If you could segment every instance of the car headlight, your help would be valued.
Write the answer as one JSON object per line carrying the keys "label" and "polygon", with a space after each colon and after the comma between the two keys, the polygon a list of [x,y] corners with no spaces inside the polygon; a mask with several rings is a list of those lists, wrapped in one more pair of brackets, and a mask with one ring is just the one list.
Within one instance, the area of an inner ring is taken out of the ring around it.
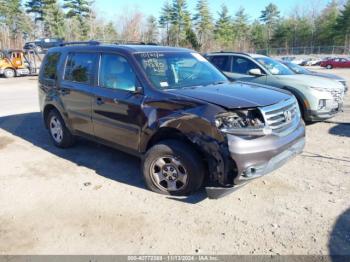
{"label": "car headlight", "polygon": [[255,110],[242,110],[224,113],[217,116],[215,120],[215,124],[220,131],[224,133],[237,135],[256,136],[261,136],[271,134],[272,130],[265,125],[263,118],[261,114],[258,110],[254,109]]}
{"label": "car headlight", "polygon": [[321,87],[316,87],[310,86],[310,88],[321,92],[330,92],[331,90],[327,88]]}

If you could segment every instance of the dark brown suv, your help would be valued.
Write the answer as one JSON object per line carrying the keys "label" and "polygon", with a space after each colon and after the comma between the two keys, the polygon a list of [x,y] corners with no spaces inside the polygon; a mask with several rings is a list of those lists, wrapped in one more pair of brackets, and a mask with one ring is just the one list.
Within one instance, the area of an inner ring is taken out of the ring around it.
{"label": "dark brown suv", "polygon": [[230,83],[224,75],[199,54],[192,50],[167,47],[140,45],[102,45],[97,42],[73,43],[50,49],[42,65],[39,80],[39,90],[40,104],[45,124],[55,145],[64,148],[73,145],[76,137],[84,137],[141,157],[143,174],[148,188],[156,192],[175,195],[188,195],[205,185],[210,196],[214,197],[243,185],[248,181],[268,173],[282,165],[291,157],[301,152],[304,146],[304,125],[301,119],[296,99],[288,92],[256,84]]}

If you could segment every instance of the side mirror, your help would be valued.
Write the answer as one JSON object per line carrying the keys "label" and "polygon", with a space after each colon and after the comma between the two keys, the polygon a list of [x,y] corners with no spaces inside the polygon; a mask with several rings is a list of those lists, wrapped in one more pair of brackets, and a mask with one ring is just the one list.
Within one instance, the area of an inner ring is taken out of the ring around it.
{"label": "side mirror", "polygon": [[137,94],[142,94],[143,92],[143,88],[140,86],[136,86],[135,89],[136,90],[132,93]]}
{"label": "side mirror", "polygon": [[261,70],[258,68],[254,68],[256,69],[252,69],[248,71],[249,75],[256,76],[256,77],[260,76],[264,76],[266,74],[263,74]]}

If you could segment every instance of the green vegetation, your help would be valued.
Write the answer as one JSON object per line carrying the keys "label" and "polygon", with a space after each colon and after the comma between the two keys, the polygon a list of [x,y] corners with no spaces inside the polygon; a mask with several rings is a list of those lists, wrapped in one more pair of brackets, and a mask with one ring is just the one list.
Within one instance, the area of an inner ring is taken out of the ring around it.
{"label": "green vegetation", "polygon": [[40,37],[61,37],[67,40],[80,40],[95,39],[103,41],[130,41],[159,42],[166,45],[181,46],[193,48],[203,52],[210,50],[226,50],[253,51],[263,49],[326,46],[332,46],[337,45],[350,47],[350,1],[329,0],[328,4],[322,11],[317,8],[296,7],[289,16],[282,17],[277,5],[271,3],[262,10],[259,18],[250,18],[242,6],[234,10],[229,10],[224,4],[217,14],[212,13],[207,0],[198,0],[194,11],[189,12],[187,0],[165,0],[159,11],[159,17],[151,16],[147,17],[138,10],[125,10],[121,16],[109,21],[95,13],[94,2],[89,0],[0,0],[0,47],[20,47],[25,40],[34,39]]}

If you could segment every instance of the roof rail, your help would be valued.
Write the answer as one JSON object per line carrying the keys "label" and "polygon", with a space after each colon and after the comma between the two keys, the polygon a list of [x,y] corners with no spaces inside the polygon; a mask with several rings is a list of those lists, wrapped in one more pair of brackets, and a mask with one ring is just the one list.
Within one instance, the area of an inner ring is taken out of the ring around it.
{"label": "roof rail", "polygon": [[149,42],[148,43],[140,41],[128,41],[119,40],[113,44],[120,45],[152,45],[156,46],[159,44],[155,43]]}
{"label": "roof rail", "polygon": [[95,41],[91,40],[89,41],[81,41],[65,42],[61,43],[60,46],[75,45],[91,45],[95,46],[96,45],[100,45],[100,42],[99,41]]}
{"label": "roof rail", "polygon": [[223,51],[213,52],[208,53],[211,54],[215,54],[226,53],[239,54],[243,55],[250,56],[250,54],[246,52],[229,51],[221,50]]}

